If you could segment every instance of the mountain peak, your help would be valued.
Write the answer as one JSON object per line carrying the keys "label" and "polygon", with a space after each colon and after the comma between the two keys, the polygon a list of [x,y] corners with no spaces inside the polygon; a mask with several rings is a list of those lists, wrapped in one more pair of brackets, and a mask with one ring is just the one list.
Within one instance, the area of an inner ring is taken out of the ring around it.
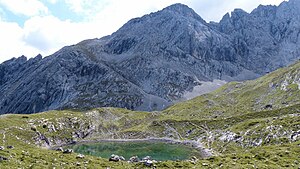
{"label": "mountain peak", "polygon": [[206,23],[206,21],[205,21],[191,8],[186,5],[180,3],[176,3],[176,4],[171,5],[163,9],[162,11],[170,11],[179,15],[181,15],[187,17],[192,17],[202,22]]}
{"label": "mountain peak", "polygon": [[[136,40],[153,33],[158,34],[162,33],[163,34],[173,34],[175,30],[179,31],[188,29],[189,25],[207,25],[206,21],[201,18],[194,10],[190,8],[186,5],[178,3],[176,3],[165,8],[159,11],[145,15],[141,17],[132,19],[122,26],[117,32],[113,33],[111,37],[124,37],[125,33],[127,38],[131,35],[137,37],[134,41],[128,40],[130,41],[125,40],[124,43],[132,45],[136,43]],[[122,53],[121,51],[116,53]]]}
{"label": "mountain peak", "polygon": [[248,13],[242,9],[237,8],[236,10],[235,8],[233,12],[231,12],[231,16],[234,18],[240,18],[245,16],[249,14]]}
{"label": "mountain peak", "polygon": [[174,4],[169,6],[163,9],[164,10],[169,10],[179,12],[192,11],[194,10],[190,8],[186,5],[180,3],[176,3]]}
{"label": "mountain peak", "polygon": [[15,63],[22,64],[26,62],[27,61],[27,57],[23,55],[17,58],[13,58],[15,59],[13,60]]}

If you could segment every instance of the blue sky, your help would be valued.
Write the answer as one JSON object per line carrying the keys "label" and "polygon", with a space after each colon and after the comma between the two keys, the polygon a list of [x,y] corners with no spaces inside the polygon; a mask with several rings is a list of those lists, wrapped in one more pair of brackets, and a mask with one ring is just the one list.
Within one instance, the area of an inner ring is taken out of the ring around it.
{"label": "blue sky", "polygon": [[75,44],[85,39],[96,38],[111,34],[119,28],[131,18],[138,17],[148,13],[158,11],[165,7],[175,3],[183,3],[194,9],[199,15],[207,21],[219,21],[224,14],[231,11],[235,8],[241,8],[249,12],[260,4],[268,4],[277,5],[284,0],[0,0],[0,63],[13,57],[18,57],[22,55],[29,57],[33,57],[40,53],[44,56],[50,55],[64,46]]}

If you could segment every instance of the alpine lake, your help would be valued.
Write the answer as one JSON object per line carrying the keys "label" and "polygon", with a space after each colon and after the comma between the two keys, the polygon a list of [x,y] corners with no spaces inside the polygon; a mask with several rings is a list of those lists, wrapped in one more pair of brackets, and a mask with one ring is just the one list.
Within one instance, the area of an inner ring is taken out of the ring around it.
{"label": "alpine lake", "polygon": [[199,150],[187,145],[170,143],[166,142],[158,141],[117,141],[110,142],[108,141],[100,141],[102,142],[85,143],[81,143],[67,146],[66,148],[73,149],[74,152],[86,155],[90,155],[105,158],[109,158],[113,154],[117,155],[122,156],[127,160],[133,156],[137,156],[141,158],[148,156],[155,160],[159,161],[163,161],[172,160],[172,161],[179,160],[186,160],[194,156],[198,158],[202,158],[201,152]]}

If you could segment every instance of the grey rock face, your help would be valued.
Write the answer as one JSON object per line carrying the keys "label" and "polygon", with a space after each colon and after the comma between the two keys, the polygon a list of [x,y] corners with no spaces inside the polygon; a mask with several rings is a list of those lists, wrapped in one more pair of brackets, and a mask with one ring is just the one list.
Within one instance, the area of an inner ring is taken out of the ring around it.
{"label": "grey rock face", "polygon": [[112,35],[97,39],[86,40],[72,46],[65,47],[52,55],[44,58],[40,56],[29,60],[24,57],[10,60],[0,64],[0,114],[11,113],[33,113],[55,109],[87,109],[106,106],[127,108],[137,110],[160,110],[183,97],[187,92],[191,92],[195,86],[201,85],[205,81],[211,81],[218,79],[226,81],[252,79],[290,63],[299,57],[300,4],[297,0],[284,2],[279,6],[260,6],[249,14],[240,9],[235,10],[230,14],[226,14],[219,23],[207,23],[189,7],[181,4],[175,4],[155,13],[148,14],[140,18],[132,19]]}
{"label": "grey rock face", "polygon": [[275,6],[263,6],[261,5],[249,14],[241,10],[234,10],[231,15],[226,14],[217,26],[217,29],[221,32],[229,36],[234,47],[237,53],[242,56],[240,62],[241,66],[258,74],[263,74],[274,70],[278,68],[289,64],[296,60],[300,55],[299,50],[300,40],[299,36],[300,34],[299,30],[300,26],[300,4],[298,0],[292,0],[288,2],[284,2],[277,7]]}

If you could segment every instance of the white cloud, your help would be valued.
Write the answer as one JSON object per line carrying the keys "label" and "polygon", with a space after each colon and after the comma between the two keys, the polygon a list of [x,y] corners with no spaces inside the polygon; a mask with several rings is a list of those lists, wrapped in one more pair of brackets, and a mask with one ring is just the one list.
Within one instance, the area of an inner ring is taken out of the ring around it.
{"label": "white cloud", "polygon": [[32,16],[49,13],[48,12],[48,9],[44,4],[37,0],[0,0],[0,4],[1,4],[7,8],[9,10],[15,14],[19,15]]}
{"label": "white cloud", "polygon": [[66,45],[69,45],[77,43],[82,40],[89,38],[95,38],[96,34],[99,33],[99,28],[97,31],[97,26],[92,23],[76,23],[68,21],[63,21],[53,16],[46,16],[42,17],[38,16],[32,18],[24,23],[24,35],[23,40],[28,44],[35,47],[39,50],[46,54],[49,54],[62,47]]}
{"label": "white cloud", "polygon": [[2,8],[0,6],[0,21],[1,21],[5,13],[4,12]]}
{"label": "white cloud", "polygon": [[[155,12],[163,8],[177,2],[173,0],[163,0],[165,1],[157,0],[146,1],[136,0],[128,0],[124,1],[116,0],[106,0],[96,1],[98,2],[93,4],[91,3],[85,3],[85,0],[77,0],[77,12],[82,11],[86,16],[88,22],[95,26],[89,29],[90,30],[98,33],[96,37],[102,36],[110,34],[115,31],[119,28],[129,20],[136,17],[140,17],[151,12]],[[68,1],[72,0],[65,0]]]}
{"label": "white cloud", "polygon": [[1,48],[0,53],[0,63],[11,58],[12,57],[17,57],[22,55],[23,54],[28,54],[32,55],[34,53],[38,54],[38,51],[34,48],[28,45],[22,41],[23,31],[21,27],[16,23],[0,21],[0,29],[1,27],[0,36],[0,44]]}
{"label": "white cloud", "polygon": [[101,9],[101,6],[105,5],[110,0],[64,0],[67,5],[69,6],[71,10],[77,13],[83,13],[87,14],[94,10],[95,9]]}
{"label": "white cloud", "polygon": [[279,5],[281,2],[286,1],[288,0],[261,0],[260,3],[264,5],[268,5],[272,4],[275,5]]}
{"label": "white cloud", "polygon": [[47,0],[48,2],[52,4],[55,4],[59,1],[57,0]]}
{"label": "white cloud", "polygon": [[13,57],[18,57],[24,54],[25,56],[29,57],[33,57],[40,53],[44,56],[50,55],[58,50],[62,47],[68,45],[74,44],[86,39],[98,37],[101,37],[104,29],[97,23],[90,22],[76,23],[69,21],[63,21],[53,16],[35,16],[26,21],[23,28],[16,23],[12,23],[3,21],[0,21],[0,29],[1,27],[0,36],[0,45],[2,50],[0,50],[0,64],[4,61]]}

